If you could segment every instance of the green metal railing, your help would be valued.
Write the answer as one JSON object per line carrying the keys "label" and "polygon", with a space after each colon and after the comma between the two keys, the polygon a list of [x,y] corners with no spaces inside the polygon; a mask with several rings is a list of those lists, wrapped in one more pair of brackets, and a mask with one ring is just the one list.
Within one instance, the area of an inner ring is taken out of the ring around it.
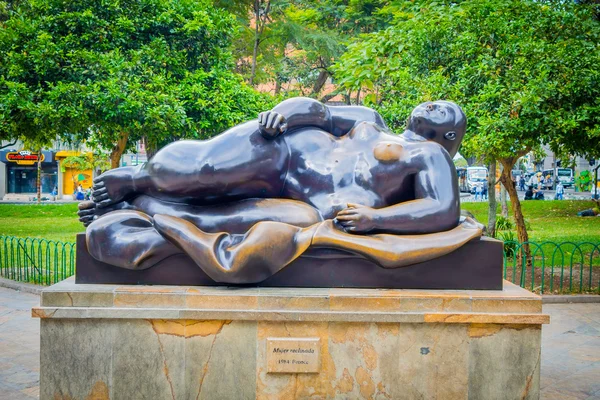
{"label": "green metal railing", "polygon": [[21,238],[10,236],[0,236],[0,276],[8,279],[45,285],[51,285],[73,275],[75,270],[75,243],[56,241],[34,238]]}
{"label": "green metal railing", "polygon": [[[527,289],[540,293],[600,293],[600,243],[547,242],[539,243],[529,242],[531,257],[528,261],[525,256],[524,245],[515,241],[504,241],[504,278]],[[75,243],[32,238],[21,238],[10,236],[0,236],[0,276],[8,279],[45,285],[53,284],[75,274]]]}
{"label": "green metal railing", "polygon": [[524,244],[514,241],[504,241],[504,278],[525,288],[540,293],[595,293],[600,294],[600,243],[582,242],[578,243],[570,242],[544,242],[540,243],[528,242],[530,250],[530,259],[525,258]]}

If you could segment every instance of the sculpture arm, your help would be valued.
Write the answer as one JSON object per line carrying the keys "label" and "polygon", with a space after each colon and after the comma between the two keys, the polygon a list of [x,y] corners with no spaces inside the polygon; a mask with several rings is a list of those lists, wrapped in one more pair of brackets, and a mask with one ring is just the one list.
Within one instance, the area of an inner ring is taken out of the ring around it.
{"label": "sculpture arm", "polygon": [[391,233],[429,233],[440,232],[452,229],[458,225],[460,216],[460,206],[456,172],[453,163],[446,151],[439,147],[438,151],[428,152],[423,156],[421,169],[415,176],[415,200],[405,202],[377,210],[376,230]]}
{"label": "sculpture arm", "polygon": [[359,122],[373,122],[387,129],[387,127],[383,119],[375,110],[360,106],[328,106],[314,99],[301,97],[284,100],[270,111],[263,113],[259,116],[259,122],[263,136],[274,137],[279,134],[307,127],[316,127],[339,137],[346,134]]}
{"label": "sculpture arm", "polygon": [[460,214],[459,196],[456,173],[452,162],[448,153],[436,144],[432,143],[417,156],[419,160],[414,163],[418,171],[414,177],[414,189],[415,199],[378,209],[356,204],[350,204],[336,216],[336,219],[345,230],[352,233],[381,233],[404,234],[419,234],[440,232],[452,229],[458,225]]}

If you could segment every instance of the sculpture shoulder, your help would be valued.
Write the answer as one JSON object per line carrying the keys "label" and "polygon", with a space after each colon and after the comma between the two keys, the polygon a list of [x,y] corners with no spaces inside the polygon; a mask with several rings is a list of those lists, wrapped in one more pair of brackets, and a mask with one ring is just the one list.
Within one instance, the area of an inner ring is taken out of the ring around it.
{"label": "sculpture shoulder", "polygon": [[326,145],[335,142],[338,138],[319,128],[313,127],[304,127],[285,133],[277,138],[286,141],[290,147],[310,145]]}
{"label": "sculpture shoulder", "polygon": [[421,153],[428,156],[438,158],[445,158],[450,159],[450,156],[444,147],[438,143],[421,137],[417,135],[413,136],[408,136],[404,134],[398,136],[405,144],[407,149],[414,153]]}

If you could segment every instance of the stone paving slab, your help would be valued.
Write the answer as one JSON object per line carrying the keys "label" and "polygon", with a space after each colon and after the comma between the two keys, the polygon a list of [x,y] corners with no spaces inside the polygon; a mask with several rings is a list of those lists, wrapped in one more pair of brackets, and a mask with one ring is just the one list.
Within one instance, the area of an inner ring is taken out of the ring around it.
{"label": "stone paving slab", "polygon": [[39,342],[39,320],[31,318],[30,308],[39,305],[39,296],[33,294],[21,292],[5,288],[0,288],[0,398],[4,400],[23,399],[37,399],[39,395]]}
{"label": "stone paving slab", "polygon": [[[600,399],[600,304],[587,304],[544,304],[543,312],[551,316],[551,325],[544,325],[542,333],[541,398],[550,400],[559,399]],[[0,396],[1,400],[26,399],[34,399],[39,397],[39,319],[31,317],[31,308],[39,305],[39,296],[0,287]]]}

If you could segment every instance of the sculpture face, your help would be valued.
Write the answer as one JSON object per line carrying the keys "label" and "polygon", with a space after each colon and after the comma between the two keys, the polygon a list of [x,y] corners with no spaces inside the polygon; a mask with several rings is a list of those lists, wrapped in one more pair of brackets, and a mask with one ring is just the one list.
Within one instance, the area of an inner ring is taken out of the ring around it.
{"label": "sculpture face", "polygon": [[456,154],[466,128],[466,118],[464,113],[460,107],[452,102],[444,101],[437,101],[435,102],[425,102],[416,107],[411,114],[408,128],[417,134],[429,140],[437,142],[445,148],[452,157]]}

